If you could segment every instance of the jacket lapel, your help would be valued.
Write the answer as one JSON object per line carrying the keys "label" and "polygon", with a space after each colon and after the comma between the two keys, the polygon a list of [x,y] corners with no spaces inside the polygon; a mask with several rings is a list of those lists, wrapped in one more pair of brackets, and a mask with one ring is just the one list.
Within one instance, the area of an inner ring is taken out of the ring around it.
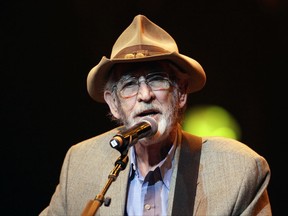
{"label": "jacket lapel", "polygon": [[[100,215],[124,215],[126,199],[127,184],[130,165],[129,160],[127,166],[124,170],[120,171],[118,176],[115,181],[113,181],[106,193],[105,198],[109,197],[111,198],[111,202],[110,206],[104,206],[104,202],[101,208],[99,210]],[[102,182],[104,187],[108,178],[109,173],[107,173],[107,176],[106,181]],[[115,162],[117,159],[117,157],[115,157]]]}
{"label": "jacket lapel", "polygon": [[182,137],[179,141],[180,144],[175,153],[175,169],[172,176],[171,183],[171,191],[170,189],[171,196],[169,197],[170,203],[170,209],[168,209],[168,215],[182,215],[180,216],[188,215],[192,215],[194,211],[194,206],[198,206],[195,202],[198,174],[200,161],[202,141],[201,137],[194,136],[183,131],[182,132]]}

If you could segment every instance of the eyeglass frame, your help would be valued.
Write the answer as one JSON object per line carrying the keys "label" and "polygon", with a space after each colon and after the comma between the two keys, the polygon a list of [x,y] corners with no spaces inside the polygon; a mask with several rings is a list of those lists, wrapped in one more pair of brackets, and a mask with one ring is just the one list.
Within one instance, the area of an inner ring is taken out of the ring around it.
{"label": "eyeglass frame", "polygon": [[[128,99],[138,95],[140,86],[140,85],[143,81],[153,92],[156,91],[165,91],[171,89],[171,87],[176,87],[175,83],[171,80],[169,74],[165,72],[159,71],[158,73],[157,71],[155,72],[149,73],[144,76],[144,78],[144,80],[139,81],[140,77],[143,77],[143,76],[135,77],[137,76],[129,76],[125,77],[125,76],[115,83],[112,87],[112,92],[116,91],[119,87],[117,87],[120,82],[124,82],[130,79],[134,79],[133,81],[137,80],[135,84],[134,82],[133,85],[138,86],[138,88],[136,92],[128,96],[123,96],[121,92],[122,92],[125,87],[125,82],[124,84],[119,91],[119,93],[120,97],[124,99]],[[150,86],[149,82],[154,80],[152,79],[155,78],[155,74],[157,76],[157,74],[163,74],[166,76],[162,76],[158,75],[158,77],[160,77],[164,79],[162,80],[168,81],[169,87],[164,89],[163,88],[157,89],[153,89],[153,86]],[[126,84],[129,83],[128,81]],[[152,77],[149,77],[150,76]]]}

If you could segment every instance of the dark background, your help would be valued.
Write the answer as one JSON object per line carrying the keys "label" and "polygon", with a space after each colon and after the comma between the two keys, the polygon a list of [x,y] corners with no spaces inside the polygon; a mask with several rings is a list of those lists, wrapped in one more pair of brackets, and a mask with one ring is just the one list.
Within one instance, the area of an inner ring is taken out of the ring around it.
{"label": "dark background", "polygon": [[287,1],[283,0],[223,0],[192,0],[188,1],[146,0],[99,1],[93,0],[53,1],[5,1],[0,2],[1,29],[0,102],[1,143],[0,147],[1,165],[0,215],[36,215],[47,206],[57,184],[61,166],[66,152],[71,145],[115,127],[106,116],[108,110],[105,104],[98,104],[89,97],[86,90],[86,77],[90,69],[98,63],[103,55],[110,56],[112,46],[120,34],[132,21],[133,17],[140,12],[169,32],[177,42],[180,52],[196,59],[201,63],[207,73],[207,85],[202,91],[189,96],[189,105],[210,104],[222,106],[235,116],[243,130],[241,140],[266,158],[270,165],[272,176],[268,190],[274,215],[283,215],[287,207],[287,150],[287,142],[285,138],[287,126],[287,42],[288,38],[287,23]]}

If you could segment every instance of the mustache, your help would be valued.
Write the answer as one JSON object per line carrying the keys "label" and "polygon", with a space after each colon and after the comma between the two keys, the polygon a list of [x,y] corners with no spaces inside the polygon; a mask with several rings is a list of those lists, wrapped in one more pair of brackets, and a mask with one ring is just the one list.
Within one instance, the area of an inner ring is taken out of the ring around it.
{"label": "mustache", "polygon": [[160,108],[152,104],[146,104],[138,108],[131,113],[131,116],[137,117],[135,116],[141,116],[143,114],[155,113],[159,113],[161,112]]}

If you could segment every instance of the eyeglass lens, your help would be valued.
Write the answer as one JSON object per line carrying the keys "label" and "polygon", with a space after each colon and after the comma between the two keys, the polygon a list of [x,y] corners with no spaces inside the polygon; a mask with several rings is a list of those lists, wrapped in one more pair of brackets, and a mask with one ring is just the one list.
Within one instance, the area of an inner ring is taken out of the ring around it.
{"label": "eyeglass lens", "polygon": [[[167,73],[162,72],[158,72],[156,73],[152,73],[145,76],[145,80],[144,81],[153,91],[168,90],[171,86],[171,81],[170,81]],[[120,90],[120,94],[122,98],[127,98],[135,96],[138,92],[139,88],[141,82],[139,80],[139,78],[133,77],[127,77],[123,80],[120,80],[118,84],[119,84],[117,88]]]}

